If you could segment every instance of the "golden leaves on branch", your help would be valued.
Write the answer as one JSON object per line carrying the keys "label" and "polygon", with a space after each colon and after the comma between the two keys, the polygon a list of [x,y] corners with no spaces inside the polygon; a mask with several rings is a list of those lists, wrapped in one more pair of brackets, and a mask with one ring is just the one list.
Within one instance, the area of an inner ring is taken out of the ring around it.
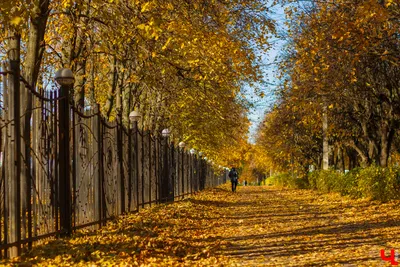
{"label": "golden leaves on branch", "polygon": [[[245,84],[254,85],[262,80],[261,58],[256,56],[260,51],[264,52],[270,47],[269,39],[274,30],[274,24],[269,17],[265,3],[245,0],[233,1],[136,0],[132,1],[108,0],[50,0],[49,16],[44,30],[43,59],[37,64],[42,64],[39,75],[41,79],[51,81],[55,69],[61,67],[70,67],[77,75],[75,90],[85,92],[85,103],[92,105],[96,102],[101,105],[101,109],[108,118],[115,118],[117,113],[116,102],[121,103],[125,122],[129,110],[138,109],[143,115],[143,127],[157,132],[164,127],[171,127],[174,137],[187,140],[189,145],[216,155],[222,149],[226,150],[229,144],[239,144],[246,139],[248,121],[245,117],[249,106],[247,101],[242,101],[241,86]],[[24,34],[22,48],[27,42],[27,34],[34,20],[39,13],[32,0],[7,1],[0,6],[0,29],[16,28]],[[241,129],[236,134],[226,133],[226,129]]]}
{"label": "golden leaves on branch", "polygon": [[[400,62],[398,44],[399,22],[400,6],[398,1],[386,1],[368,0],[358,4],[342,0],[333,2],[318,2],[310,9],[296,10],[296,6],[287,8],[287,13],[290,38],[287,58],[281,64],[279,76],[282,80],[277,104],[265,118],[265,123],[260,129],[258,142],[265,149],[270,161],[274,161],[283,169],[290,170],[293,160],[304,168],[312,163],[317,167],[321,149],[321,116],[323,107],[327,108],[329,124],[329,141],[336,151],[347,148],[348,141],[353,138],[362,146],[380,142],[379,138],[372,140],[367,136],[379,136],[379,125],[370,119],[376,115],[381,119],[383,124],[398,121],[399,114],[393,115],[393,103],[400,101],[397,96],[393,97],[389,88],[398,88],[398,73]],[[391,99],[384,109],[374,108],[381,104],[383,99]],[[361,128],[354,120],[362,121],[367,128]]]}

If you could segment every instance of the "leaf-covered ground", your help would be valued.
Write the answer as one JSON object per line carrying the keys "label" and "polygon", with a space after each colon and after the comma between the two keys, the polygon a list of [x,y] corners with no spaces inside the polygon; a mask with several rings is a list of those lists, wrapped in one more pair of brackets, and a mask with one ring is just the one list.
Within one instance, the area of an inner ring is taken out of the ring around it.
{"label": "leaf-covered ground", "polygon": [[209,189],[185,200],[165,205],[160,205],[143,210],[136,214],[128,215],[109,223],[99,231],[85,233],[78,233],[70,239],[53,240],[36,247],[32,252],[7,264],[69,266],[105,266],[109,265],[174,266],[328,266],[390,266],[390,263],[382,261],[380,257],[380,250],[385,248],[388,256],[391,248],[400,249],[400,222],[399,201],[385,204],[371,202],[364,200],[353,200],[333,194],[321,195],[313,191],[280,189],[269,187],[239,187],[236,193],[229,192],[228,184],[219,188]]}

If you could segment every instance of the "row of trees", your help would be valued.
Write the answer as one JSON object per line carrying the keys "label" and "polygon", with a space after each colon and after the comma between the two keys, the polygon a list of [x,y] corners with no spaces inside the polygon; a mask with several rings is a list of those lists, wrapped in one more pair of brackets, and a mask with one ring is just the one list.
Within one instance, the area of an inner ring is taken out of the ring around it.
{"label": "row of trees", "polygon": [[278,99],[274,107],[266,115],[258,131],[257,146],[260,153],[268,159],[261,168],[265,169],[288,170],[307,172],[310,164],[321,169],[323,164],[323,141],[327,139],[329,146],[329,162],[336,168],[342,170],[375,164],[386,168],[400,148],[399,138],[400,116],[400,2],[391,0],[336,0],[334,1],[312,1],[305,4],[297,4],[288,10],[289,40],[280,69],[280,77],[283,82],[276,94]]}
{"label": "row of trees", "polygon": [[[22,56],[23,74],[28,82],[39,91],[48,89],[56,69],[63,67],[71,68],[75,75],[74,102],[77,108],[84,109],[99,103],[103,114],[109,120],[119,119],[124,125],[129,123],[128,114],[134,109],[140,111],[143,116],[141,126],[156,133],[167,127],[171,129],[174,138],[186,141],[190,146],[202,150],[221,165],[238,161],[240,153],[232,154],[233,148],[245,143],[249,123],[246,115],[249,104],[242,95],[241,89],[244,84],[255,85],[262,79],[260,55],[269,49],[268,37],[274,32],[274,25],[268,16],[268,7],[264,1],[233,0],[223,1],[195,0],[191,1],[177,0],[21,0],[15,1],[7,0],[0,5],[0,54],[7,55],[13,35],[20,35],[22,40]],[[29,112],[31,99],[27,94],[25,106]]]}

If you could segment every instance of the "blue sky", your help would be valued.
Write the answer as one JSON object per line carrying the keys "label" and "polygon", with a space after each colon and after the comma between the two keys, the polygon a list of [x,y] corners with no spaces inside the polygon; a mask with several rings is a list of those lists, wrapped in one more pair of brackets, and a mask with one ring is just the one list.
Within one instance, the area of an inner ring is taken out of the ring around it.
{"label": "blue sky", "polygon": [[[249,117],[251,124],[249,132],[249,141],[254,144],[254,136],[256,132],[257,127],[264,117],[265,112],[274,104],[275,98],[273,94],[279,81],[276,77],[279,58],[280,52],[285,44],[285,40],[275,37],[271,38],[272,48],[267,55],[263,56],[263,61],[265,66],[263,70],[265,78],[268,82],[268,84],[262,87],[262,91],[266,95],[262,98],[255,96],[251,89],[245,90],[248,92],[248,96],[254,103],[254,108],[250,110]],[[285,18],[284,11],[284,7],[278,6],[272,10],[273,14],[271,16],[276,22],[278,32],[286,32],[286,28],[284,25]]]}

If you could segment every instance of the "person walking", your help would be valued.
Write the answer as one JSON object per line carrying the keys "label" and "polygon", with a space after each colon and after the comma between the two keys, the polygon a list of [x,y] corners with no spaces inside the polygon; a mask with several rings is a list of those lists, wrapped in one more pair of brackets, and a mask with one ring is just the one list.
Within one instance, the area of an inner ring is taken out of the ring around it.
{"label": "person walking", "polygon": [[232,167],[228,175],[231,181],[232,187],[232,192],[235,192],[236,190],[236,188],[238,184],[238,178],[239,180],[238,174],[235,168],[236,167]]}

